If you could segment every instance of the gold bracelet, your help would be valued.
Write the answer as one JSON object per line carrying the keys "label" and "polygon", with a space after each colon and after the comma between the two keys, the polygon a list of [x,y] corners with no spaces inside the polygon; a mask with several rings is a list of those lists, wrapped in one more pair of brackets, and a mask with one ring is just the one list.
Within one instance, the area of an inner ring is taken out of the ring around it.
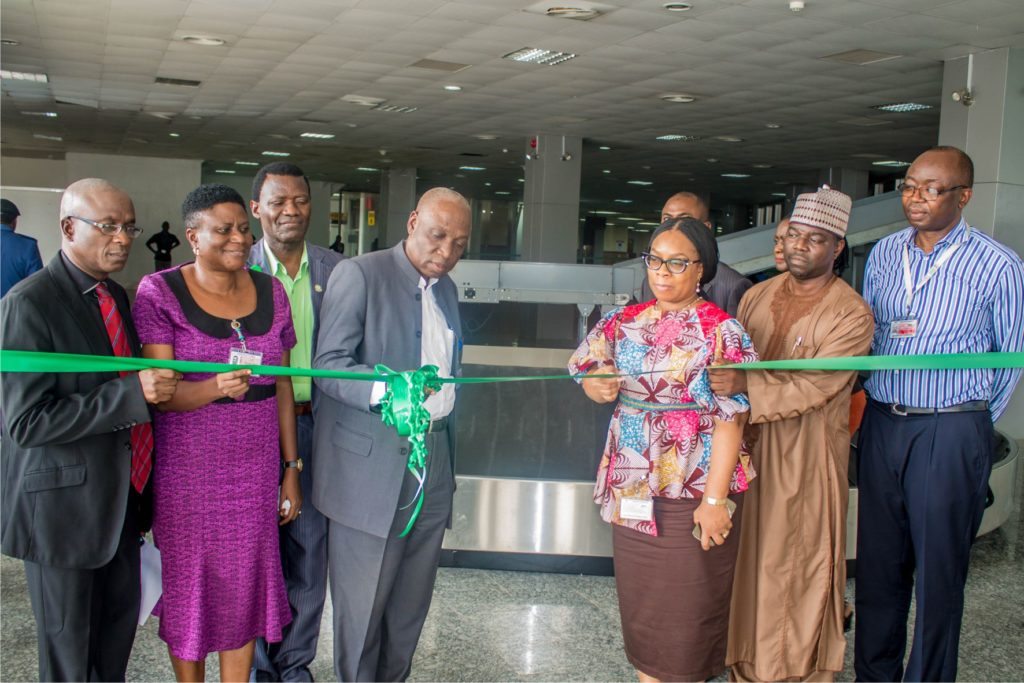
{"label": "gold bracelet", "polygon": [[728,502],[728,498],[725,497],[721,498],[717,498],[705,495],[702,499],[706,503],[711,506],[726,506]]}

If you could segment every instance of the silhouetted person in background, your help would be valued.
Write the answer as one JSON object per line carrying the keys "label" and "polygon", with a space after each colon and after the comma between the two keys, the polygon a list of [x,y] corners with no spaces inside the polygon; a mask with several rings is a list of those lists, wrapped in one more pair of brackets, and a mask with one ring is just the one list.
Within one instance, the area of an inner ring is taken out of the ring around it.
{"label": "silhouetted person in background", "polygon": [[164,221],[161,226],[161,231],[155,234],[147,240],[146,246],[154,255],[154,272],[160,271],[171,267],[172,263],[171,251],[180,244],[178,239],[170,230],[169,222]]}

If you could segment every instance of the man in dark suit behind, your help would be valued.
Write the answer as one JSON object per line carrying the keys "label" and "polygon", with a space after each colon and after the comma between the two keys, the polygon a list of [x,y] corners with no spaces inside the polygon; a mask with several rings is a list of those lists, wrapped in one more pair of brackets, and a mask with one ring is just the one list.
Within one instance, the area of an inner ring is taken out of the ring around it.
{"label": "man in dark suit behind", "polygon": [[20,211],[14,203],[5,198],[0,200],[0,297],[4,296],[15,284],[42,268],[41,256],[36,239],[16,232]]}
{"label": "man in dark suit behind", "polygon": [[[291,367],[309,368],[313,357],[324,292],[333,269],[343,258],[339,253],[306,242],[311,210],[310,186],[301,168],[286,162],[276,162],[263,166],[254,178],[250,209],[261,225],[263,236],[252,248],[249,259],[250,267],[276,277],[284,287],[289,299],[297,341],[290,354]],[[295,521],[280,528],[281,559],[293,620],[285,629],[282,642],[268,645],[261,637],[257,642],[254,664],[256,681],[312,681],[308,666],[315,658],[326,592],[327,572],[327,521],[314,506],[306,505]],[[303,499],[310,500],[312,487],[311,468],[313,457],[313,387],[310,378],[293,377],[299,455],[302,462],[299,476]]]}
{"label": "man in dark suit behind", "polygon": [[[383,383],[317,379],[318,397],[314,444],[313,503],[328,519],[329,574],[334,615],[335,672],[341,681],[404,681],[410,673],[412,659],[429,606],[445,529],[449,523],[454,489],[451,413],[455,400],[454,385],[448,384],[424,403],[431,416],[422,510],[410,534],[398,537],[410,519],[420,485],[406,468],[410,444],[373,411],[383,393]],[[326,292],[314,368],[371,373],[379,362],[397,371],[415,369],[426,364],[438,365],[442,376],[459,374],[462,343],[456,286],[447,274],[460,258],[468,242],[471,220],[468,202],[457,192],[438,187],[425,193],[407,222],[407,238],[395,247],[343,261],[335,269]]]}
{"label": "man in dark suit behind", "polygon": [[[139,537],[149,527],[148,475],[152,460],[149,404],[170,399],[179,375],[169,370],[150,370],[133,373],[9,373],[3,377],[2,498],[2,553],[24,560],[30,597],[37,624],[40,681],[123,681],[139,615]],[[137,355],[140,347],[131,318],[126,292],[108,276],[123,269],[137,232],[133,204],[125,193],[102,179],[84,179],[70,185],[62,196],[60,218],[62,250],[46,267],[15,286],[0,303],[3,348],[94,355]]]}
{"label": "man in dark suit behind", "polygon": [[[725,263],[719,262],[715,277],[704,288],[708,299],[731,316],[735,317],[738,311],[739,303],[743,295],[752,285],[751,281]],[[661,221],[683,218],[694,218],[705,224],[709,230],[713,229],[707,204],[697,195],[690,192],[679,192],[668,199],[661,212]]]}

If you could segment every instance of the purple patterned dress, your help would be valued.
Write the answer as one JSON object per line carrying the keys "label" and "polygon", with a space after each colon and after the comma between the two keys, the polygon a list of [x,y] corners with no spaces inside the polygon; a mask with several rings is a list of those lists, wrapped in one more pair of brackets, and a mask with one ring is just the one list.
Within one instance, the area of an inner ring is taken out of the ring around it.
{"label": "purple patterned dress", "polygon": [[[194,661],[205,659],[207,653],[235,649],[260,636],[278,642],[291,617],[280,563],[277,516],[280,457],[277,407],[274,377],[252,377],[245,401],[223,399],[193,411],[157,413],[154,422],[156,445],[154,471],[154,539],[161,553],[163,582],[159,634],[176,658]],[[144,277],[139,286],[133,316],[143,344],[173,344],[175,359],[227,363],[230,349],[239,345],[228,321],[206,313],[192,300],[179,267]],[[260,273],[251,273],[257,290],[257,310],[240,320],[248,348],[262,352],[264,365],[280,365],[282,353],[293,346],[296,340],[285,290],[274,278]],[[210,373],[187,373],[183,380],[194,381],[210,378]]]}

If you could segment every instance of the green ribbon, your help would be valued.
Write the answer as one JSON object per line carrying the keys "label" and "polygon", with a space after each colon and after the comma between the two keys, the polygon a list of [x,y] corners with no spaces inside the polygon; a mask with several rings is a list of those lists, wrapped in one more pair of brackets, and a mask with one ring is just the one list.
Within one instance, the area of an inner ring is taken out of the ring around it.
{"label": "green ribbon", "polygon": [[414,508],[406,527],[398,536],[403,538],[410,532],[421,510],[424,498],[427,450],[425,439],[431,421],[429,412],[423,405],[427,390],[440,391],[442,386],[437,375],[439,367],[432,365],[423,366],[417,370],[396,372],[381,363],[374,367],[377,374],[386,376],[387,388],[380,402],[382,420],[384,424],[395,428],[400,436],[408,437],[410,448],[406,467],[419,484],[414,499]]}
{"label": "green ribbon", "polygon": [[[404,537],[411,531],[422,507],[425,485],[427,448],[424,440],[430,424],[429,412],[423,406],[427,388],[437,392],[444,383],[463,384],[572,379],[579,379],[585,375],[544,375],[499,377],[441,378],[437,376],[438,367],[429,365],[415,370],[396,372],[383,365],[374,367],[377,374],[262,365],[237,365],[189,361],[86,355],[0,349],[0,372],[68,373],[136,371],[151,368],[169,369],[183,373],[218,373],[247,369],[254,375],[273,376],[294,376],[363,381],[385,381],[387,386],[381,401],[383,423],[395,428],[400,436],[408,437],[410,446],[407,468],[419,483],[411,518],[399,537]],[[725,368],[745,370],[846,371],[987,369],[1024,368],[1024,352],[989,352],[991,353],[821,358],[753,362],[719,366]],[[630,372],[589,375],[605,378],[630,376]]]}

